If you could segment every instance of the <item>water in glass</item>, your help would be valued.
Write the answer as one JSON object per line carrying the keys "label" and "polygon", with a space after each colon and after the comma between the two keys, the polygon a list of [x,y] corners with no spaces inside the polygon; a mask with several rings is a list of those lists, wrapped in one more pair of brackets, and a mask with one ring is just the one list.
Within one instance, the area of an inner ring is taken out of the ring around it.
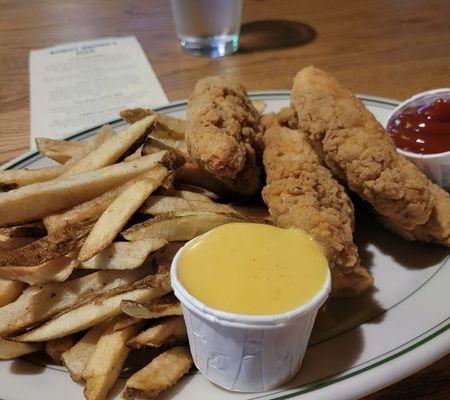
{"label": "water in glass", "polygon": [[205,55],[213,57],[220,57],[235,52],[238,48],[238,44],[242,7],[242,0],[171,0],[172,9],[177,33],[179,39],[182,47],[186,52],[197,55]]}

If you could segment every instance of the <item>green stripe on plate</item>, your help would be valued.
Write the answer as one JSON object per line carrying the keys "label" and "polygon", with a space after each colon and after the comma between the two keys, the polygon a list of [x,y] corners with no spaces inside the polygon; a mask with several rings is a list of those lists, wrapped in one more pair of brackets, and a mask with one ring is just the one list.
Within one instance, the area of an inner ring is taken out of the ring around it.
{"label": "green stripe on plate", "polygon": [[[421,346],[447,331],[450,327],[449,318],[448,318],[427,331],[433,330],[442,325],[442,327],[428,336],[422,339],[408,347],[399,351],[368,366],[344,375],[341,373],[320,380],[315,384],[293,393],[286,394],[279,397],[273,397],[267,396],[272,400],[283,400],[293,398],[304,394],[309,393],[353,377],[373,369],[397,358]],[[399,346],[398,348],[402,347],[406,344],[414,341],[423,336],[423,334]],[[257,397],[248,400],[259,399]],[[393,349],[390,353],[397,349]],[[292,388],[287,390],[293,390]],[[264,397],[258,397],[262,399]]]}

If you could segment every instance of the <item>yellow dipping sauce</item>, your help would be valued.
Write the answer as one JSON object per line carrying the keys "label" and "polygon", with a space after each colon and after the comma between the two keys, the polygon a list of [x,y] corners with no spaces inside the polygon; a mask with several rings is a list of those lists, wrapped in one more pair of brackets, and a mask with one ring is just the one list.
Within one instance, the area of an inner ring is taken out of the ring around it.
{"label": "yellow dipping sauce", "polygon": [[255,315],[267,315],[287,312],[308,302],[323,288],[328,272],[328,263],[320,245],[304,232],[299,230],[278,228],[270,225],[247,223],[230,223],[216,228],[186,247],[178,260],[177,277],[188,292],[206,305],[216,309],[233,313]]}

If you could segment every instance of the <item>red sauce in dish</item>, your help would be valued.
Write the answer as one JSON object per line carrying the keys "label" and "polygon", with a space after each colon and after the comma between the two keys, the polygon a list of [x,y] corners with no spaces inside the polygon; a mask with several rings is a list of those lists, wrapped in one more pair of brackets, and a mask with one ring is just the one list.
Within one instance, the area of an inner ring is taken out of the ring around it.
{"label": "red sauce in dish", "polygon": [[438,99],[430,105],[406,108],[388,122],[388,130],[392,135],[397,147],[404,150],[421,154],[432,154],[450,151],[450,100]]}

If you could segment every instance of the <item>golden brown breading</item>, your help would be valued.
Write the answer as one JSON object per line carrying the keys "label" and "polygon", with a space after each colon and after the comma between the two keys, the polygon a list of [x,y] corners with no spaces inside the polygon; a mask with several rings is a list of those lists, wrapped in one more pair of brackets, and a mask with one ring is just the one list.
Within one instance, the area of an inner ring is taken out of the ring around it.
{"label": "golden brown breading", "polygon": [[244,87],[230,78],[220,77],[208,77],[198,81],[189,100],[188,109],[188,122],[186,132],[186,138],[190,156],[203,168],[215,176],[233,191],[246,195],[250,195],[257,191],[260,186],[260,172],[257,163],[257,157],[261,150],[262,144],[262,132],[258,114],[247,95]]}
{"label": "golden brown breading", "polygon": [[261,123],[265,129],[266,128],[273,124],[278,124],[278,125],[292,129],[297,129],[298,123],[297,116],[295,110],[291,107],[284,107],[277,112],[279,113],[270,113],[261,117]]}
{"label": "golden brown breading", "polygon": [[371,287],[374,281],[367,270],[361,267],[357,248],[353,241],[354,210],[351,202],[344,189],[333,177],[330,171],[322,165],[320,160],[302,132],[279,126],[280,120],[270,116],[264,119],[264,123],[271,125],[264,133],[264,153],[263,158],[267,179],[267,185],[263,190],[263,197],[269,209],[271,217],[278,226],[300,228],[312,235],[324,248],[331,267],[333,296],[346,296],[359,294]]}
{"label": "golden brown breading", "polygon": [[416,226],[424,224],[429,220],[433,205],[433,201],[427,178],[411,163],[399,155],[391,138],[373,116],[351,92],[343,87],[333,78],[317,68],[309,67],[300,71],[296,76],[291,97],[291,101],[297,113],[300,128],[305,131],[318,153],[336,176],[346,181],[350,189],[372,205],[374,209],[392,224],[406,230],[413,230]]}
{"label": "golden brown breading", "polygon": [[413,230],[407,230],[395,225],[390,221],[385,218],[379,218],[384,225],[408,240],[419,240],[427,242],[433,242],[445,245],[450,247],[450,194],[438,186],[430,182],[430,188],[433,198],[433,208],[430,218],[425,224],[416,226]]}

